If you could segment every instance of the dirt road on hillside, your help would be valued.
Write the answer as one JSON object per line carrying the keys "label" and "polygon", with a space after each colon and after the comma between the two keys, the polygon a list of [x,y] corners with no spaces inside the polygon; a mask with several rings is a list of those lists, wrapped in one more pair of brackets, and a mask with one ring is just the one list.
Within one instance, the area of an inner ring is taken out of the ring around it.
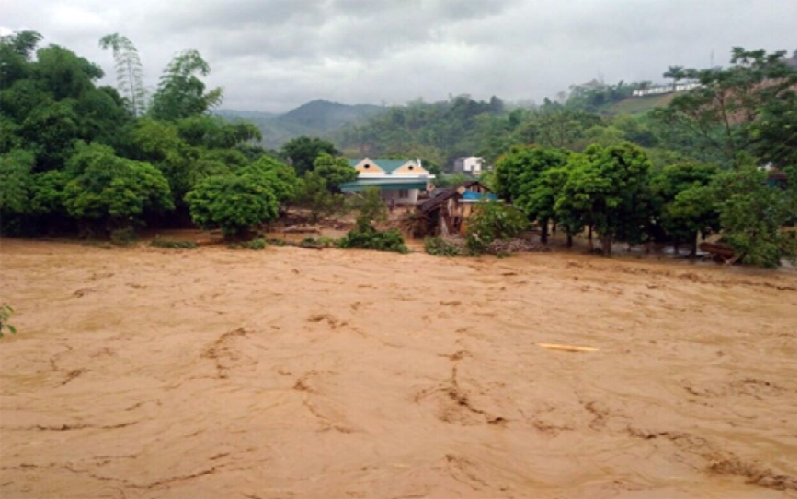
{"label": "dirt road on hillside", "polygon": [[[0,497],[6,498],[530,498],[797,498],[797,273],[771,272],[553,254],[531,254],[509,258],[455,259],[358,251],[273,248],[260,251],[203,248],[196,250],[106,249],[56,243],[0,240],[0,298],[15,306],[16,336],[0,339]],[[598,348],[581,353],[541,348],[539,342]]]}

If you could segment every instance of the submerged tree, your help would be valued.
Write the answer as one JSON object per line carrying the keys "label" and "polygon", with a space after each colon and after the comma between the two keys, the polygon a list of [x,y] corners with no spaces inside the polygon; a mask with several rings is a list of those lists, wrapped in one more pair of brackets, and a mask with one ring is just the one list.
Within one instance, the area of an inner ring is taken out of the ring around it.
{"label": "submerged tree", "polygon": [[121,95],[127,99],[130,112],[135,116],[140,116],[144,114],[145,108],[146,93],[143,80],[143,67],[137,50],[133,44],[128,38],[117,33],[113,33],[105,36],[99,40],[99,46],[106,50],[111,49],[114,57],[117,76],[117,88]]}
{"label": "submerged tree", "polygon": [[571,155],[567,164],[567,178],[556,201],[556,211],[569,221],[581,220],[587,226],[596,229],[600,236],[602,254],[610,256],[614,240],[618,239],[633,243],[640,242],[649,213],[646,203],[649,161],[643,150],[630,143],[606,148],[592,144],[585,152]]}
{"label": "submerged tree", "polygon": [[[797,185],[788,185],[783,189],[767,184],[767,173],[747,165],[734,172],[726,172],[713,178],[712,186],[719,211],[723,240],[734,249],[736,261],[764,267],[778,267],[783,259],[794,259],[797,254],[797,240],[790,234],[782,229],[787,223],[793,223],[797,206]],[[797,180],[797,173],[791,167],[787,171],[791,181]]]}

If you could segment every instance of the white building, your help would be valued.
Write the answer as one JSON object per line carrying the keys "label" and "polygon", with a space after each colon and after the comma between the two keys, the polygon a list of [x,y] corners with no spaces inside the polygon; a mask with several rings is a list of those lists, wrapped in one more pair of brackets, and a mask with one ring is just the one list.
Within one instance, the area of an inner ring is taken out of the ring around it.
{"label": "white building", "polygon": [[479,157],[463,157],[455,160],[453,166],[453,173],[462,173],[476,175],[481,174],[485,168],[484,159]]}
{"label": "white building", "polygon": [[429,173],[422,165],[420,160],[391,160],[366,158],[361,160],[350,160],[349,164],[359,172],[358,180],[341,185],[341,191],[345,193],[362,191],[370,187],[379,187],[383,200],[400,205],[416,205],[420,191],[427,190],[434,175]]}

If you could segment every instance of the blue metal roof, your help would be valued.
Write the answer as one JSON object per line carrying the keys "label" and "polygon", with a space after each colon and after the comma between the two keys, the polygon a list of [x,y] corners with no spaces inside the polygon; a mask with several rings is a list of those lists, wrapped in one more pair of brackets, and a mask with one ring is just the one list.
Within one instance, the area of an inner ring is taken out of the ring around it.
{"label": "blue metal roof", "polygon": [[462,196],[462,201],[494,201],[498,200],[497,194],[489,193],[481,193],[469,191],[465,191]]}

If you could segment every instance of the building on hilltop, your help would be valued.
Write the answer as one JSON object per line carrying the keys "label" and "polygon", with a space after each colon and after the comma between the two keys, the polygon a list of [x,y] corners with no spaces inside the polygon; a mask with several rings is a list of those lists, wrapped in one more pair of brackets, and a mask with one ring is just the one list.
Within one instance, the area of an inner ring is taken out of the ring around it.
{"label": "building on hilltop", "polygon": [[349,164],[359,172],[357,180],[341,185],[341,192],[348,193],[362,191],[370,187],[378,187],[383,199],[396,205],[414,205],[418,202],[419,192],[429,190],[430,182],[436,176],[429,173],[422,165],[421,160],[397,159],[374,159],[367,158],[359,160],[350,160]]}
{"label": "building on hilltop", "polygon": [[692,82],[676,83],[674,86],[670,84],[656,85],[649,88],[634,90],[632,95],[635,97],[642,97],[650,95],[654,95],[665,94],[675,92],[682,92],[692,90],[701,87],[701,83]]}

